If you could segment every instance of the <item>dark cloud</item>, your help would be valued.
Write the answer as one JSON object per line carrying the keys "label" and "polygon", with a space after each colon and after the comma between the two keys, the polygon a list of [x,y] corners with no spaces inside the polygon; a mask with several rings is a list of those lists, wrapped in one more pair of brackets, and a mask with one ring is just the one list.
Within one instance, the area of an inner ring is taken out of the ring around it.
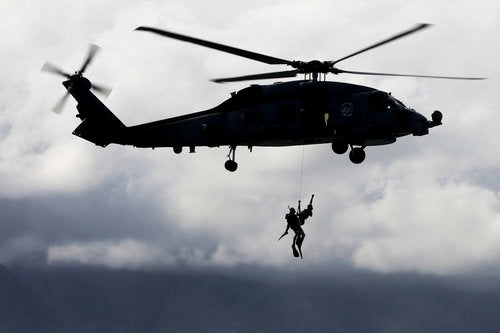
{"label": "dark cloud", "polygon": [[0,265],[0,293],[2,296],[0,300],[0,330],[7,332],[54,332],[60,328],[60,324],[58,320],[58,316],[54,314],[44,301],[43,301],[21,280],[14,274]]}
{"label": "dark cloud", "polygon": [[195,231],[188,234],[181,231],[175,223],[168,222],[172,218],[159,208],[159,202],[153,198],[139,200],[137,196],[131,197],[121,192],[112,192],[107,186],[77,195],[52,195],[46,198],[4,199],[0,200],[0,209],[2,213],[2,230],[0,238],[2,261],[9,261],[15,259],[20,259],[35,252],[45,252],[51,246],[63,245],[75,243],[83,244],[97,242],[118,241],[132,239],[138,242],[149,243],[159,246],[167,251],[189,247],[201,248],[205,250],[215,246],[213,237],[208,233],[201,235]]}
{"label": "dark cloud", "polygon": [[[401,274],[383,275],[351,270],[334,273],[307,272],[295,273],[285,270],[266,270],[255,265],[215,271],[184,270],[152,272],[75,267],[25,268],[17,266],[11,269],[24,281],[25,286],[11,289],[10,294],[26,295],[26,289],[32,290],[29,299],[36,299],[36,304],[45,304],[45,310],[53,313],[51,324],[64,331],[81,332],[119,331],[124,332],[159,332],[174,329],[179,332],[191,331],[218,332],[222,331],[261,332],[347,331],[352,332],[451,332],[494,331],[499,323],[497,312],[500,301],[498,278],[486,279],[471,278],[437,277],[413,274]],[[10,273],[1,270],[0,279]],[[1,322],[9,323],[11,319],[3,317]],[[27,301],[25,295],[18,302]],[[38,318],[42,317],[40,312],[36,312]]]}

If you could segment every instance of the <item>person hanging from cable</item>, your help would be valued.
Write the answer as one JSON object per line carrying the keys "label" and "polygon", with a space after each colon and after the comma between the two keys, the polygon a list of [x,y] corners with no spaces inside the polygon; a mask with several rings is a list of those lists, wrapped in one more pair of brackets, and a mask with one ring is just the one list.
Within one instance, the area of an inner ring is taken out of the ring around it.
{"label": "person hanging from cable", "polygon": [[[299,257],[299,254],[302,258],[301,248],[299,244],[301,245],[305,236],[305,234],[302,228],[297,214],[295,209],[292,206],[289,211],[285,216],[287,222],[287,226],[285,231],[283,235],[277,240],[279,240],[283,237],[288,234],[288,230],[291,229],[293,230],[295,234],[292,243],[292,249],[294,257]],[[297,252],[297,246],[300,249]]]}
{"label": "person hanging from cable", "polygon": [[313,195],[308,206],[304,211],[300,211],[300,199],[298,205],[299,212],[297,213],[293,207],[289,208],[289,212],[284,216],[287,222],[287,226],[285,231],[278,240],[278,241],[286,235],[288,234],[288,230],[291,229],[293,230],[295,234],[292,243],[292,249],[294,257],[299,257],[303,258],[301,247],[305,237],[305,233],[302,228],[302,226],[308,217],[312,216],[312,201],[315,195]]}
{"label": "person hanging from cable", "polygon": [[312,203],[314,198],[314,194],[313,194],[307,207],[307,208],[301,211],[301,206],[300,208],[301,202],[299,199],[298,204],[298,215],[300,224],[302,225],[304,224],[306,219],[312,216],[312,212],[313,208]]}

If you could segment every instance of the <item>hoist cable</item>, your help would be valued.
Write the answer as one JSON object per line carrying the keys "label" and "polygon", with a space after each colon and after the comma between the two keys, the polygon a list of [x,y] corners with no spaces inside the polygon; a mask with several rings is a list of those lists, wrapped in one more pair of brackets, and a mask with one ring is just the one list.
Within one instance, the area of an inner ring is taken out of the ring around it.
{"label": "hoist cable", "polygon": [[303,144],[302,149],[301,166],[300,173],[299,190],[298,200],[301,200],[302,182],[303,178],[304,158],[304,155],[305,147]]}

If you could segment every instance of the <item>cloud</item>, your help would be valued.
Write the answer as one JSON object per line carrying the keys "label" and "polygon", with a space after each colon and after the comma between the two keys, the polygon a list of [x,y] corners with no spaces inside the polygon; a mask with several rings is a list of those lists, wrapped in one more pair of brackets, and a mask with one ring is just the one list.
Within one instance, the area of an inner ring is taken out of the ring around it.
{"label": "cloud", "polygon": [[113,268],[141,268],[151,266],[168,266],[173,262],[173,258],[163,251],[136,241],[129,239],[128,240],[114,241],[91,242],[86,244],[56,245],[48,247],[48,263],[58,262],[75,263],[90,265],[100,265]]}
{"label": "cloud", "polygon": [[213,252],[197,248],[179,248],[169,251],[163,247],[130,239],[111,240],[83,243],[74,243],[63,245],[51,245],[47,251],[47,263],[52,264],[78,264],[116,268],[139,269],[156,269],[175,268],[187,266],[196,268],[213,267],[230,267],[249,262],[248,256],[237,249],[228,247],[220,244]]}
{"label": "cloud", "polygon": [[359,211],[364,210],[364,219],[357,222],[359,235],[359,244],[353,252],[353,261],[356,266],[384,272],[391,272],[403,270],[440,274],[470,273],[488,266],[494,269],[498,268],[500,249],[500,208],[498,195],[490,190],[466,183],[448,182],[444,184],[408,184],[404,187],[397,183],[388,184],[383,197],[368,205],[360,205],[347,214],[360,215]]}
{"label": "cloud", "polygon": [[223,266],[254,263],[279,267],[296,264],[290,256],[290,238],[275,242],[284,229],[286,207],[315,194],[315,214],[305,227],[304,265],[328,266],[340,263],[381,271],[413,270],[440,274],[495,269],[500,259],[498,244],[498,172],[497,97],[498,85],[495,79],[483,82],[465,82],[344,76],[328,78],[376,87],[392,94],[428,117],[435,108],[444,112],[443,126],[433,129],[429,136],[403,138],[391,146],[367,148],[367,160],[360,166],[351,165],[347,157],[334,155],[328,146],[306,146],[302,171],[302,147],[237,149],[239,170],[231,175],[223,169],[227,148],[198,148],[196,154],[174,155],[170,149],[142,150],[115,145],[102,149],[69,134],[80,122],[73,117],[75,101],[68,102],[65,115],[58,117],[48,111],[64,92],[58,78],[38,73],[46,59],[71,72],[80,66],[90,42],[100,44],[102,50],[86,74],[92,80],[115,86],[113,93],[105,102],[127,125],[203,110],[216,105],[247,84],[217,85],[205,81],[211,78],[277,70],[261,63],[132,30],[139,25],[150,25],[294,60],[333,60],[420,22],[437,23],[433,28],[373,52],[341,63],[346,69],[376,71],[399,71],[425,74],[499,76],[496,56],[499,46],[491,37],[498,26],[496,2],[397,3],[389,0],[381,3],[316,1],[239,4],[187,2],[135,1],[100,3],[77,1],[69,5],[64,2],[2,3],[2,13],[12,13],[1,23],[4,31],[12,32],[0,41],[3,51],[1,66],[3,79],[0,83],[0,192],[2,240],[0,247],[3,261],[9,261],[33,251],[47,251],[50,261],[123,267],[169,266],[184,262],[194,265]]}

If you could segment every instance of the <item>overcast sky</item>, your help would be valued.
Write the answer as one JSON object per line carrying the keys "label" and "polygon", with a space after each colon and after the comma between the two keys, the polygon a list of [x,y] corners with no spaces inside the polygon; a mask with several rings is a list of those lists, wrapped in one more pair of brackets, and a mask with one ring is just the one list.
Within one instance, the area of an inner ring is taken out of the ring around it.
{"label": "overcast sky", "polygon": [[[211,267],[251,264],[295,269],[347,266],[382,272],[415,272],[441,274],[482,272],[490,274],[500,273],[500,181],[499,92],[500,4],[494,1],[251,1],[47,1],[8,0],[0,2],[0,52],[0,264],[35,256],[46,257],[49,263],[77,263],[132,268],[173,267],[180,265]],[[366,148],[367,158],[362,165],[352,165],[346,156],[335,155],[328,145],[280,148],[254,148],[252,153],[242,146],[237,151],[238,171],[231,174],[223,168],[228,148],[198,148],[196,154],[175,155],[171,149],[144,150],[114,145],[101,148],[70,134],[78,125],[74,100],[69,100],[62,116],[49,111],[65,92],[59,77],[39,72],[47,59],[69,72],[79,69],[91,42],[103,48],[85,74],[89,79],[115,88],[105,103],[127,126],[211,108],[250,83],[217,85],[208,79],[285,69],[133,30],[143,24],[293,60],[334,60],[422,22],[435,24],[429,29],[343,62],[342,69],[422,74],[490,77],[485,81],[457,81],[403,78],[339,76],[328,79],[370,86],[389,92],[427,117],[437,108],[444,114],[443,126],[433,128],[428,136],[402,138],[392,145]],[[290,255],[291,236],[276,242],[285,227],[284,213],[300,196],[305,202],[315,193],[314,215],[305,226],[304,260],[298,261]],[[302,187],[299,180],[304,153]]]}

